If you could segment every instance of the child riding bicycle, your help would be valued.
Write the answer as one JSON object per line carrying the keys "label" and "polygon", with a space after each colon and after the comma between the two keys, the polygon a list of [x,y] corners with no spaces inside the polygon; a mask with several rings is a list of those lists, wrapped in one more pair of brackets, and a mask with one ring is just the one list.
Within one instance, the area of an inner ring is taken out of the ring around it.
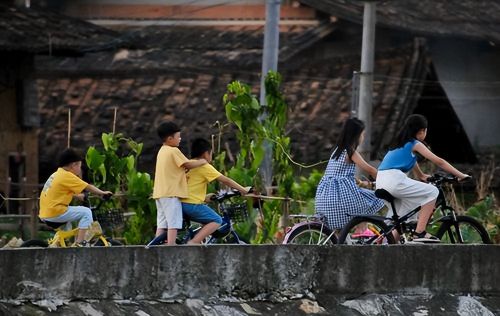
{"label": "child riding bicycle", "polygon": [[79,231],[75,241],[75,246],[87,246],[88,244],[85,235],[93,220],[91,211],[88,207],[82,206],[68,206],[74,197],[83,199],[82,191],[86,190],[98,195],[112,195],[111,191],[103,191],[81,179],[81,167],[83,158],[72,148],[67,148],[60,154],[57,171],[50,176],[46,182],[40,195],[40,211],[39,216],[42,221],[71,224],[72,221],[79,221],[78,225]]}
{"label": "child riding bicycle", "polygon": [[[383,159],[378,169],[376,181],[377,185],[377,189],[384,189],[396,198],[395,203],[395,207],[403,215],[416,208],[421,205],[416,229],[413,237],[413,241],[420,242],[439,242],[439,239],[426,232],[425,228],[434,210],[437,197],[439,192],[437,188],[431,184],[425,183],[430,176],[422,172],[417,162],[416,152],[432,162],[442,169],[462,180],[470,176],[459,171],[445,160],[435,155],[422,143],[427,135],[427,119],[421,115],[415,114],[408,117],[403,127],[399,133],[393,146]],[[413,169],[414,174],[420,181],[413,180],[405,174]]]}
{"label": "child riding bicycle", "polygon": [[196,168],[191,169],[187,174],[188,193],[188,197],[181,199],[183,214],[191,220],[198,222],[204,225],[201,229],[187,244],[200,244],[208,236],[217,230],[222,222],[221,216],[204,203],[210,201],[206,194],[207,190],[207,185],[214,180],[220,181],[219,182],[239,191],[243,195],[247,194],[249,190],[243,187],[231,179],[223,175],[210,164],[212,160],[212,146],[207,140],[199,138],[194,140],[192,144],[191,153],[192,158],[196,160],[204,159],[209,163]]}
{"label": "child riding bicycle", "polygon": [[[362,121],[356,118],[349,118],[345,123],[335,148],[330,158],[324,175],[320,181],[317,188],[315,200],[315,208],[318,215],[325,217],[327,226],[331,229],[341,229],[353,216],[360,215],[369,215],[377,213],[380,209],[384,207],[384,203],[374,195],[373,191],[358,187],[355,178],[355,170],[356,166],[374,178],[377,176],[377,170],[366,162],[357,151],[358,145],[363,141],[365,125]],[[363,233],[363,227],[359,227],[359,233]]]}

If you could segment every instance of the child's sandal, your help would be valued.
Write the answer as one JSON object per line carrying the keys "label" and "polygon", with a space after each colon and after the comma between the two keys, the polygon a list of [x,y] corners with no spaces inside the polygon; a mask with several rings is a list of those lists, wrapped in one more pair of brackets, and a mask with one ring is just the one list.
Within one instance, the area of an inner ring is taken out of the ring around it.
{"label": "child's sandal", "polygon": [[412,233],[412,241],[418,242],[433,243],[440,243],[440,240],[436,237],[428,233],[425,230],[419,233],[415,232]]}

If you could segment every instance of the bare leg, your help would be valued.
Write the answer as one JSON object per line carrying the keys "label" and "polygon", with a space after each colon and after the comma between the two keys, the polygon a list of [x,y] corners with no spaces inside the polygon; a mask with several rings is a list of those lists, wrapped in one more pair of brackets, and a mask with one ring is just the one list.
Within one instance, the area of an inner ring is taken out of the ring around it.
{"label": "bare leg", "polygon": [[220,227],[220,224],[215,222],[210,222],[202,227],[198,233],[194,236],[194,238],[189,241],[188,244],[201,244],[201,243],[207,236],[211,234],[215,231]]}
{"label": "bare leg", "polygon": [[434,211],[435,205],[436,200],[433,200],[422,206],[420,211],[416,229],[416,233],[420,233],[424,231],[425,230],[429,220],[432,215],[433,211]]}
{"label": "bare leg", "polygon": [[168,246],[171,246],[176,245],[177,229],[168,229],[167,232],[167,242]]}
{"label": "bare leg", "polygon": [[74,240],[78,243],[80,243],[84,240],[85,236],[85,235],[88,230],[87,228],[85,229],[79,228],[78,234],[76,240]]}

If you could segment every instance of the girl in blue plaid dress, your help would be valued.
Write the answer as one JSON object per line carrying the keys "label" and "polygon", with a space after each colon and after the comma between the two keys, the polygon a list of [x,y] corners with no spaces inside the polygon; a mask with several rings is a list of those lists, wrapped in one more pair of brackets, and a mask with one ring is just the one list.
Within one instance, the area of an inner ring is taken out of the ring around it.
{"label": "girl in blue plaid dress", "polygon": [[356,184],[355,173],[355,167],[357,166],[372,177],[376,179],[377,170],[366,162],[356,150],[358,146],[364,139],[364,123],[360,120],[356,118],[350,118],[345,123],[337,144],[330,158],[324,175],[318,185],[315,200],[315,209],[317,214],[325,217],[327,226],[332,229],[341,229],[353,216],[373,214],[377,212],[384,207],[383,201],[375,197],[373,191],[361,188]]}

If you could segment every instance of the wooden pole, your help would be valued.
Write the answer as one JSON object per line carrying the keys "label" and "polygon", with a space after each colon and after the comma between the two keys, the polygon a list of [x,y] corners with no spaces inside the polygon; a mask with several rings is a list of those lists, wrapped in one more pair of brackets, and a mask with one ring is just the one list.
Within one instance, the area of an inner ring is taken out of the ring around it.
{"label": "wooden pole", "polygon": [[116,122],[117,112],[117,107],[114,107],[114,114],[113,121],[112,132],[114,136],[115,133]]}
{"label": "wooden pole", "polygon": [[68,123],[67,140],[67,148],[71,147],[70,146],[71,130],[71,108],[69,108],[68,111]]}

